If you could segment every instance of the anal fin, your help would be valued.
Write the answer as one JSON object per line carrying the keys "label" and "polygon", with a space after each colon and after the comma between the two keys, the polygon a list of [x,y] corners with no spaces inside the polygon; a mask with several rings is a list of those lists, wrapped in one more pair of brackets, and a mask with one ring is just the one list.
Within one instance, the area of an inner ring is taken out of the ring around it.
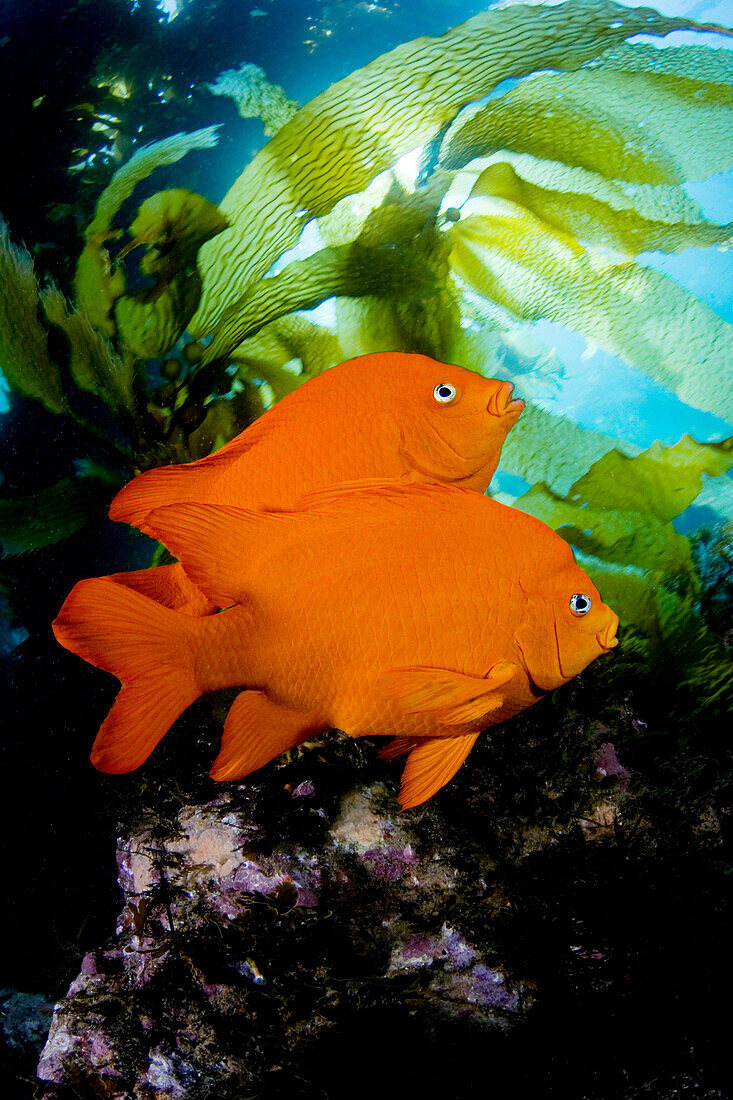
{"label": "anal fin", "polygon": [[241,693],[234,701],[226,719],[220,751],[209,773],[216,780],[231,780],[240,778],[260,768],[271,760],[328,728],[327,724],[304,712],[289,709],[274,702],[262,691],[250,690]]}
{"label": "anal fin", "polygon": [[424,802],[451,780],[465,760],[479,735],[471,733],[454,737],[421,739],[417,747],[412,750],[403,771],[399,800],[400,805],[405,809],[414,807]]}
{"label": "anal fin", "polygon": [[378,758],[388,760],[396,759],[410,752],[418,745],[418,738],[400,737],[394,737],[390,742],[379,751]]}

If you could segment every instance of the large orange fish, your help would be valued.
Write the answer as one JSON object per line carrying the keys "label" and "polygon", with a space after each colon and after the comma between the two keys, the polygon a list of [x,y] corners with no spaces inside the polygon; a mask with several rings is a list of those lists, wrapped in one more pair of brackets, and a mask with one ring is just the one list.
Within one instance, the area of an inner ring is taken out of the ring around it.
{"label": "large orange fish", "polygon": [[386,756],[409,752],[399,800],[405,808],[425,801],[457,772],[481,729],[512,717],[615,645],[618,620],[574,559],[569,545],[539,520],[474,493],[445,485],[402,480],[341,486],[314,495],[291,512],[256,513],[236,508],[187,504],[160,508],[147,517],[150,528],[180,558],[191,580],[214,602],[229,609],[203,619],[182,615],[105,578],[82,581],[71,591],[53,627],[62,645],[121,679],[122,688],[95,741],[91,760],[100,770],[118,773],[139,767],[181,712],[203,692],[237,685],[249,688],[235,700],[225,723],[222,745],[210,775],[221,780],[242,777],[318,732],[336,726],[352,736],[394,735]]}
{"label": "large orange fish", "polygon": [[[157,507],[186,502],[231,505],[256,510],[291,508],[305,493],[339,482],[359,478],[396,477],[409,472],[484,492],[495,472],[504,439],[523,409],[523,402],[512,399],[512,385],[416,354],[374,353],[343,362],[299,387],[218,452],[196,462],[153,469],[137,477],[117,494],[110,508],[110,518],[129,523],[152,535],[146,516]],[[215,610],[176,565],[115,575],[117,580],[169,606],[197,615]]]}

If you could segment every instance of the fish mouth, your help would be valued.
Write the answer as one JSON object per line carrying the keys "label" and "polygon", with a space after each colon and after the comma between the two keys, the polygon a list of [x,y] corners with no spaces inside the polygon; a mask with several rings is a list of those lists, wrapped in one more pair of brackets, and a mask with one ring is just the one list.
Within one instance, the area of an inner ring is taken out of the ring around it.
{"label": "fish mouth", "polygon": [[596,635],[597,642],[602,649],[607,652],[618,645],[617,631],[619,624],[619,616],[612,612],[612,618],[606,627]]}
{"label": "fish mouth", "polygon": [[512,399],[514,388],[513,384],[509,382],[503,382],[492,394],[487,405],[487,411],[492,415],[499,417],[512,414],[519,415],[524,408],[524,402],[519,399]]}

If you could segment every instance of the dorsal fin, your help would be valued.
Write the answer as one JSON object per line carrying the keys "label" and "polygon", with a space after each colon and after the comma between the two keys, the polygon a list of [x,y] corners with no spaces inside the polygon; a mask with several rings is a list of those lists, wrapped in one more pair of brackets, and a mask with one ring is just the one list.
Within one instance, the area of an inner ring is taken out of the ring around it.
{"label": "dorsal fin", "polygon": [[295,508],[299,511],[315,511],[327,509],[334,505],[341,505],[350,498],[354,498],[356,503],[359,494],[382,498],[403,499],[407,496],[444,497],[454,492],[469,492],[437,481],[428,480],[417,472],[411,471],[398,477],[386,478],[368,478],[344,481],[307,493],[297,501]]}
{"label": "dorsal fin", "polygon": [[210,599],[221,607],[244,602],[247,592],[245,578],[256,570],[259,555],[270,550],[277,540],[279,531],[289,540],[292,522],[300,517],[290,513],[263,513],[227,506],[188,504],[176,504],[157,509],[148,516],[147,521],[152,532],[179,560],[190,580]]}
{"label": "dorsal fin", "polygon": [[263,417],[215,452],[194,462],[157,467],[140,474],[120,490],[110,504],[109,513],[111,519],[131,524],[150,534],[146,518],[155,509],[175,503],[190,502],[205,499],[210,486],[217,481],[226,470],[261,442],[277,425],[277,418],[268,419]]}

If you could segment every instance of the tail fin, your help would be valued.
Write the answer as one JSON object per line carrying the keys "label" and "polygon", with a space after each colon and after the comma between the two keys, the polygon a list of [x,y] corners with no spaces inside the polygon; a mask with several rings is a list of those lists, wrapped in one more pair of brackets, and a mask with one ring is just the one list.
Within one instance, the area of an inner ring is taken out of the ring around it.
{"label": "tail fin", "polygon": [[80,581],[70,593],[53,624],[53,631],[61,645],[95,666],[113,674],[122,682],[122,687],[95,740],[91,756],[92,764],[101,771],[117,774],[133,770],[143,763],[180,714],[202,693],[193,673],[193,642],[197,621],[165,608],[143,595],[104,577]]}

